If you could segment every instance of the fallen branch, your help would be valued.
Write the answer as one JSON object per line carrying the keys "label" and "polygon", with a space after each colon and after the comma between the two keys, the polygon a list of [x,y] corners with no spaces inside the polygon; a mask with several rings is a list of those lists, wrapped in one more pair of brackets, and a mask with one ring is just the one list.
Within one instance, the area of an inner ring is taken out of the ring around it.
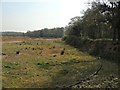
{"label": "fallen branch", "polygon": [[98,75],[98,74],[102,68],[102,65],[100,65],[98,69],[96,70],[98,71],[96,71],[88,77],[83,80],[79,80],[79,81],[71,85],[67,86],[62,86],[65,88],[70,88],[76,85],[81,84],[86,81],[92,77],[96,75]]}

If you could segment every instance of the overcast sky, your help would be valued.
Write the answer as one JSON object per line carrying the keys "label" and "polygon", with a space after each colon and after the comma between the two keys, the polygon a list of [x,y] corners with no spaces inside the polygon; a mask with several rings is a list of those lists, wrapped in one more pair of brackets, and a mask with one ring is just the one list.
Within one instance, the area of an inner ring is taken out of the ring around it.
{"label": "overcast sky", "polygon": [[70,20],[70,18],[77,16],[81,16],[81,11],[85,10],[87,7],[88,6],[87,3],[89,0],[2,0],[2,30],[5,31],[10,31],[25,32],[29,30],[31,31],[35,30],[39,30],[43,28],[47,28],[62,27],[66,26]]}

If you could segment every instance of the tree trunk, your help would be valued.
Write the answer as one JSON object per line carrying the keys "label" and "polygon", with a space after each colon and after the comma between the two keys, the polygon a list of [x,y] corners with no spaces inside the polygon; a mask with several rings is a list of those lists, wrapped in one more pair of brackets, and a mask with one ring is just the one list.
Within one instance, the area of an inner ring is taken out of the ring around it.
{"label": "tree trunk", "polygon": [[120,28],[116,30],[118,31],[118,42],[120,45]]}
{"label": "tree trunk", "polygon": [[116,36],[117,31],[114,27],[113,30],[113,42],[116,42],[117,37]]}

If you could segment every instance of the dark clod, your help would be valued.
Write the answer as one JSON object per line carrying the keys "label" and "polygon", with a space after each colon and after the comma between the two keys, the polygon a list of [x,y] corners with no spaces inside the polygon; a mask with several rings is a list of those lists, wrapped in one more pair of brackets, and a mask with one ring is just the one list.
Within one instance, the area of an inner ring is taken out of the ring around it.
{"label": "dark clod", "polygon": [[21,42],[24,43],[25,43],[25,41]]}
{"label": "dark clod", "polygon": [[62,50],[60,54],[63,55],[64,55],[64,50]]}
{"label": "dark clod", "polygon": [[56,57],[58,55],[53,55],[53,57]]}
{"label": "dark clod", "polygon": [[39,76],[38,73],[37,76]]}
{"label": "dark clod", "polygon": [[48,62],[45,64],[50,64]]}
{"label": "dark clod", "polygon": [[21,51],[17,51],[16,54],[19,54],[20,52]]}
{"label": "dark clod", "polygon": [[12,68],[10,66],[6,65],[3,67],[8,68]]}
{"label": "dark clod", "polygon": [[37,63],[37,65],[41,65],[41,63]]}
{"label": "dark clod", "polygon": [[55,48],[55,46],[52,47]]}
{"label": "dark clod", "polygon": [[7,55],[4,53],[2,53],[2,55]]}
{"label": "dark clod", "polygon": [[35,48],[32,48],[32,50],[35,50]]}

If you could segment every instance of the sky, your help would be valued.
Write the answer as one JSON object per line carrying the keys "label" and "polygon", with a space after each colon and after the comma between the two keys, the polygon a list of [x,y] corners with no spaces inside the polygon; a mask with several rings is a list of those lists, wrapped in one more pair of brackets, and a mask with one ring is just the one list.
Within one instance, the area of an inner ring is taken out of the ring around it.
{"label": "sky", "polygon": [[38,30],[45,28],[63,27],[65,27],[70,21],[70,19],[76,16],[80,16],[82,15],[81,12],[86,9],[88,8],[88,4],[87,4],[89,0],[2,0],[2,31],[9,31],[24,32]]}

